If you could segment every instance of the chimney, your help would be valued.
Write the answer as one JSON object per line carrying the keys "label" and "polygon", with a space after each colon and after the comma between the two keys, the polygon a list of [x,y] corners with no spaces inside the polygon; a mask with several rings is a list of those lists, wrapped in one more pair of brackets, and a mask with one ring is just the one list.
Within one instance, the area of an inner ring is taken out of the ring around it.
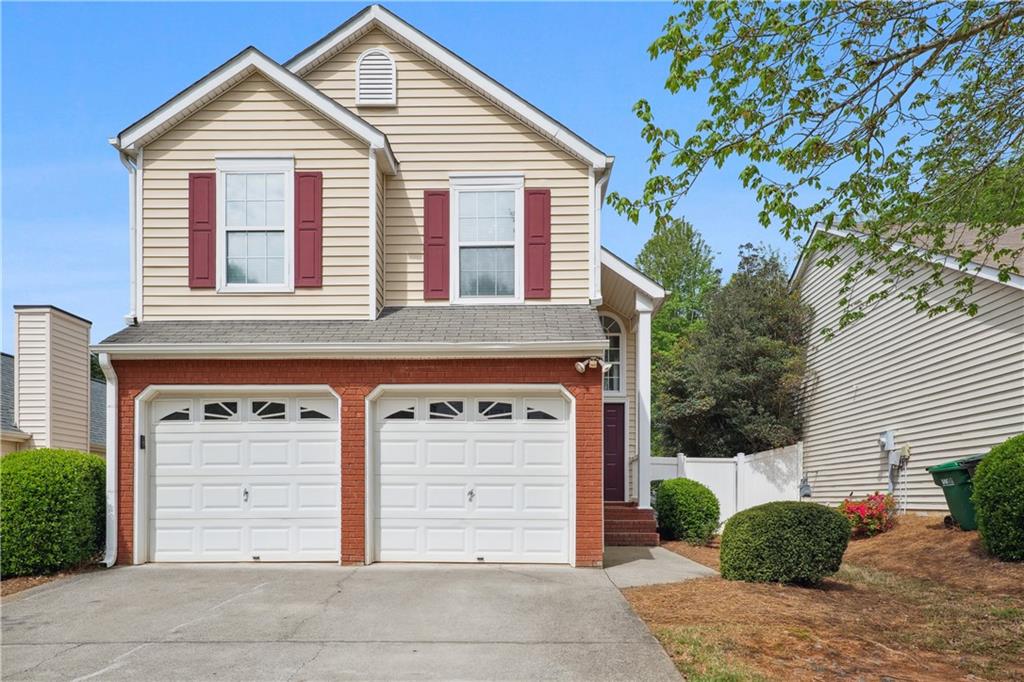
{"label": "chimney", "polygon": [[15,305],[15,397],[17,426],[32,437],[31,447],[48,447],[89,451],[90,397],[90,361],[89,348],[91,322],[51,305]]}

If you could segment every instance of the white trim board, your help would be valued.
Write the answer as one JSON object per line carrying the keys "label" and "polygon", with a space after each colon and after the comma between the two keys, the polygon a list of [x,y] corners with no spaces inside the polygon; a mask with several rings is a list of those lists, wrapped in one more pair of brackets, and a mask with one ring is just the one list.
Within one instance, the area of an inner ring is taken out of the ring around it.
{"label": "white trim board", "polygon": [[117,135],[114,142],[120,150],[134,151],[182,120],[193,112],[252,74],[259,73],[278,86],[367,144],[381,159],[390,174],[397,173],[398,162],[391,150],[387,137],[379,130],[268,57],[254,47],[249,47]]}
{"label": "white trim board", "polygon": [[91,346],[92,352],[107,353],[113,358],[195,358],[199,357],[244,358],[360,359],[365,358],[452,358],[493,357],[504,353],[520,357],[575,357],[602,354],[607,345],[607,340],[583,342],[467,343],[419,343],[357,344],[271,343],[231,344],[227,343],[175,344],[102,344]]}
{"label": "white trim board", "polygon": [[373,28],[378,27],[412,48],[498,105],[557,143],[578,158],[597,169],[603,169],[613,164],[613,157],[608,156],[563,125],[443,46],[427,36],[379,4],[374,4],[361,11],[326,36],[287,61],[285,67],[298,75],[303,76],[341,50],[347,45]]}

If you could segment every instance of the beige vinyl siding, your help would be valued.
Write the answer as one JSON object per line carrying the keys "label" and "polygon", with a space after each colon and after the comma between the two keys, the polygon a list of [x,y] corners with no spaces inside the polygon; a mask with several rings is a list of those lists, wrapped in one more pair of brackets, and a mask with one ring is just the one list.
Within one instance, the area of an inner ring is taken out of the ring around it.
{"label": "beige vinyl siding", "polygon": [[[859,497],[888,487],[887,465],[877,441],[881,431],[893,429],[898,447],[908,443],[912,449],[907,481],[908,508],[920,510],[945,510],[944,497],[924,467],[963,456],[983,453],[996,444],[1024,430],[1024,291],[982,279],[975,280],[975,298],[980,310],[975,317],[951,313],[932,318],[914,312],[910,303],[890,299],[870,309],[868,316],[827,340],[819,334],[824,327],[836,328],[839,277],[850,257],[835,268],[815,267],[811,261],[800,284],[801,297],[814,308],[815,316],[810,343],[807,385],[804,400],[804,468],[816,500],[833,504],[851,494]],[[942,300],[941,291],[933,299]]]}
{"label": "beige vinyl siding", "polygon": [[49,352],[50,326],[49,315],[42,311],[16,312],[15,386],[16,392],[16,422],[20,430],[34,435],[37,445],[49,444],[50,432],[50,389],[51,375],[49,367]]}
{"label": "beige vinyl siding", "polygon": [[[581,303],[589,301],[589,184],[588,166],[377,28],[305,76],[308,82],[350,108],[386,134],[400,163],[399,175],[388,178],[386,241],[386,301],[389,306],[423,304],[423,190],[448,188],[450,172],[523,171],[527,187],[549,187],[552,192],[552,302]],[[397,106],[392,108],[354,107],[355,61],[369,47],[385,47],[397,62]]]}
{"label": "beige vinyl siding", "polygon": [[376,224],[377,241],[376,258],[376,306],[378,311],[385,305],[386,275],[386,264],[385,260],[386,248],[386,234],[385,227],[386,213],[385,209],[387,190],[387,176],[378,168],[376,180],[377,184],[376,199]]}
{"label": "beige vinyl siding", "polygon": [[91,326],[54,310],[50,318],[50,445],[56,447],[68,447],[89,452],[90,396],[90,363],[88,349]]}
{"label": "beige vinyl siding", "polygon": [[[243,81],[146,146],[143,155],[143,257],[142,261],[143,315],[146,320],[192,319],[295,318],[366,318],[369,290],[369,208],[368,146],[257,74]],[[323,288],[299,288],[293,293],[271,294],[218,293],[213,289],[190,289],[188,285],[188,172],[214,172],[218,152],[286,152],[294,154],[295,170],[323,171]]]}

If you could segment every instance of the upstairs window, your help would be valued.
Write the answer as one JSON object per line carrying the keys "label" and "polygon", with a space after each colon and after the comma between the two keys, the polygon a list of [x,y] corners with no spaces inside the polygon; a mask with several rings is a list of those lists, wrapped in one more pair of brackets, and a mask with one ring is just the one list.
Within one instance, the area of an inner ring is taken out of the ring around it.
{"label": "upstairs window", "polygon": [[363,53],[357,60],[356,69],[357,87],[356,106],[395,106],[397,102],[396,89],[397,90],[395,61],[387,50],[380,48],[373,48]]}
{"label": "upstairs window", "polygon": [[292,159],[219,159],[217,198],[219,215],[219,262],[221,291],[290,291],[292,287],[292,250],[294,214]]}
{"label": "upstairs window", "polygon": [[457,293],[456,300],[475,303],[492,302],[516,302],[522,300],[522,208],[523,194],[521,177],[453,179],[452,254],[452,287]]}

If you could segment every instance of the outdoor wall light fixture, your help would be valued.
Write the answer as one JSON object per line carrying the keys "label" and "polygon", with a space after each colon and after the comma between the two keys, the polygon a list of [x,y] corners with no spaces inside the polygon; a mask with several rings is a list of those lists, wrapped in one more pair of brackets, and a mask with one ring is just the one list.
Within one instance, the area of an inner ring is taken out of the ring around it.
{"label": "outdoor wall light fixture", "polygon": [[575,368],[578,373],[584,374],[588,368],[596,368],[600,364],[602,367],[602,371],[605,371],[604,367],[604,363],[599,360],[595,355],[586,360],[577,361],[575,364]]}

